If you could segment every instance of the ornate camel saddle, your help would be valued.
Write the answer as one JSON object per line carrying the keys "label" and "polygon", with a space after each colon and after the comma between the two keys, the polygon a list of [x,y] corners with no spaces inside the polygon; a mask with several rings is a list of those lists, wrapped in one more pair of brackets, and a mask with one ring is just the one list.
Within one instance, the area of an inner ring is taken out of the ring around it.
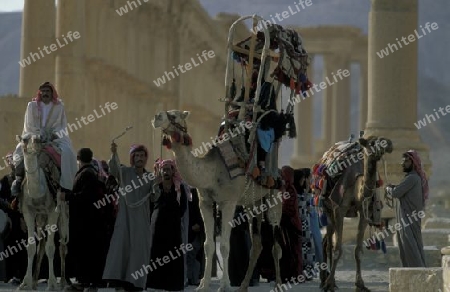
{"label": "ornate camel saddle", "polygon": [[[322,196],[332,201],[336,205],[340,205],[344,197],[345,188],[354,188],[357,178],[364,174],[364,161],[361,157],[363,148],[358,142],[351,142],[352,138],[348,141],[342,141],[337,143],[324,153],[319,163],[313,167],[314,187],[322,191]],[[380,200],[376,194],[371,197],[367,198],[363,205],[366,218],[370,225],[376,226],[380,224],[380,217],[382,206],[380,206]],[[358,216],[356,206],[353,201],[345,217],[353,218]],[[379,181],[376,186],[379,187]]]}
{"label": "ornate camel saddle", "polygon": [[[56,199],[57,191],[59,188],[59,184],[61,172],[61,156],[51,145],[45,145],[42,149],[38,155],[38,162],[40,166],[44,172],[49,191],[50,191],[54,198]],[[23,182],[24,184],[27,179],[26,176]]]}
{"label": "ornate camel saddle", "polygon": [[48,186],[51,193],[56,197],[56,193],[59,187],[59,184],[61,172],[61,156],[52,146],[48,145],[41,150],[38,158],[40,167],[42,168],[45,174]]}

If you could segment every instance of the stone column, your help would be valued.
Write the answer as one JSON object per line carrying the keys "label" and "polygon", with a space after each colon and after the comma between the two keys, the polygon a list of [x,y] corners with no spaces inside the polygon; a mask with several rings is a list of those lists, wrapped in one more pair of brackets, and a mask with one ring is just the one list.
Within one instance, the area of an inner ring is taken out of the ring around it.
{"label": "stone column", "polygon": [[22,22],[21,49],[20,61],[25,59],[29,59],[30,64],[22,63],[24,66],[20,65],[20,76],[19,97],[31,98],[37,91],[40,84],[46,81],[54,82],[55,53],[50,48],[51,44],[55,44],[55,13],[56,9],[54,0],[25,0]]}
{"label": "stone column", "polygon": [[360,130],[364,130],[366,128],[368,109],[368,70],[367,72],[368,66],[368,61],[367,59],[363,59],[360,63],[360,117],[359,126]]}
{"label": "stone column", "polygon": [[399,45],[394,41],[413,34],[418,27],[418,10],[417,0],[372,0],[372,6],[369,15],[369,25],[368,96],[368,119],[365,137],[370,135],[383,136],[392,140],[394,145],[394,152],[385,156],[388,166],[387,172],[391,173],[388,182],[397,184],[404,176],[399,163],[401,158],[401,154],[409,149],[414,149],[419,152],[428,177],[431,164],[429,157],[429,148],[421,140],[418,132],[414,124],[417,120],[417,64],[418,58],[417,49],[418,41],[412,42],[383,58],[378,57],[377,52],[387,47],[390,42]]}
{"label": "stone column", "polygon": [[[322,107],[322,135],[323,139],[322,148],[320,152],[320,156],[322,156],[323,152],[329,149],[332,144],[332,98],[333,96],[332,87],[328,87],[322,90],[323,94],[322,96],[323,100]],[[333,71],[334,70],[332,60],[332,55],[323,55],[323,62],[324,63],[323,70],[323,76],[322,80],[317,80],[319,81],[314,83],[319,84],[321,82],[325,82],[327,77],[330,78]]]}
{"label": "stone column", "polygon": [[[310,92],[310,96],[305,98],[301,97],[301,102],[294,105],[294,113],[297,133],[297,137],[294,141],[294,152],[291,159],[291,166],[294,168],[298,168],[311,167],[314,161],[312,144],[313,138],[313,102],[314,96]],[[312,61],[308,68],[308,77],[314,82],[311,76],[314,76],[314,64]]]}
{"label": "stone column", "polygon": [[328,86],[330,87],[333,93],[332,100],[332,115],[331,122],[332,120],[331,144],[348,139],[350,135],[350,104],[351,100],[350,81],[350,76],[346,75],[344,77],[344,70],[350,71],[350,61],[348,56],[344,54],[338,54],[340,55],[335,55],[332,61],[334,70],[331,72],[332,76],[328,76],[329,82]]}
{"label": "stone column", "polygon": [[[85,53],[85,40],[87,37],[85,27],[85,0],[79,0],[75,1],[67,0],[59,0],[57,7],[57,22],[56,35],[62,45],[56,52],[56,73],[55,71],[57,89],[65,104],[66,111],[68,115],[68,122],[74,122],[77,117],[79,120],[85,111],[94,109],[85,109],[85,104],[88,104],[89,96],[86,90]],[[84,140],[85,129],[81,128],[69,134],[75,148],[81,145]],[[72,34],[72,41],[68,38]],[[63,38],[67,39],[67,45]]]}

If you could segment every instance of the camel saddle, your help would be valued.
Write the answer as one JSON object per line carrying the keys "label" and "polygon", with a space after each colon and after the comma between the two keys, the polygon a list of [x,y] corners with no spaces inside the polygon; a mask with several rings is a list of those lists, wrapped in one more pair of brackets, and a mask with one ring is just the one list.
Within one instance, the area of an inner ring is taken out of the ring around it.
{"label": "camel saddle", "polygon": [[59,188],[59,184],[61,173],[61,156],[51,145],[46,145],[41,151],[38,156],[38,162],[40,166],[44,172],[48,187],[49,190],[56,200],[57,191]]}

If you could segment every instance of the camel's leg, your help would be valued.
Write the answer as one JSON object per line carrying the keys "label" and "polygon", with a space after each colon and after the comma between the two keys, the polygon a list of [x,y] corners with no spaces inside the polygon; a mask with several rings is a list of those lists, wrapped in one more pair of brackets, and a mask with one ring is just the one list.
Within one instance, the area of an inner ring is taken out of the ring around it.
{"label": "camel's leg", "polygon": [[[281,275],[280,270],[280,264],[279,262],[282,256],[282,251],[280,243],[282,237],[281,232],[280,225],[282,213],[282,206],[281,202],[276,204],[268,209],[268,218],[271,225],[273,229],[273,233],[274,243],[272,249],[272,253],[274,261],[276,277],[276,285],[282,285]],[[268,199],[271,200],[273,199]]]}
{"label": "camel's leg", "polygon": [[[36,244],[30,244],[29,240],[28,240],[27,247],[28,260],[27,267],[27,271],[24,278],[22,283],[18,289],[21,290],[31,290],[33,286],[33,278],[32,274],[34,257],[36,253]],[[28,239],[32,238],[34,238],[35,226],[35,213],[28,210],[24,210],[24,219],[26,223],[28,234]]]}
{"label": "camel's leg", "polygon": [[226,202],[220,202],[220,209],[222,212],[222,230],[220,248],[221,254],[223,261],[223,275],[221,281],[221,285],[218,292],[232,291],[230,284],[228,269],[228,264],[230,245],[231,225],[235,211],[236,207],[236,201],[228,201]]}
{"label": "camel's leg", "polygon": [[262,250],[261,231],[262,218],[263,214],[259,214],[261,215],[256,216],[256,227],[253,226],[253,220],[250,220],[250,231],[252,243],[249,262],[248,268],[244,279],[241,284],[239,291],[243,292],[248,291],[248,288],[253,275],[254,270]]}
{"label": "camel's leg", "polygon": [[[49,233],[47,230],[46,250],[46,254],[48,259],[49,271],[48,285],[47,289],[48,291],[52,291],[57,290],[57,282],[54,271],[54,262],[55,244],[54,239],[55,233],[50,231]],[[56,225],[58,221],[59,213],[57,213],[53,211],[53,212],[48,215],[48,224],[50,227]]]}
{"label": "camel's leg", "polygon": [[[38,280],[39,280],[40,270],[43,257],[45,253],[45,240],[42,240],[40,236],[39,239],[38,237],[39,243],[35,243],[37,244],[37,253],[36,262],[33,275],[33,289],[36,289]],[[38,214],[36,217],[36,224],[37,234],[38,236],[42,234],[42,231],[48,217],[42,214]]]}
{"label": "camel's leg", "polygon": [[361,271],[361,256],[363,253],[363,244],[364,234],[368,223],[363,214],[362,207],[359,212],[359,222],[358,227],[357,240],[355,250],[354,252],[356,264],[356,280],[355,284],[357,288],[357,292],[358,291],[370,292],[370,290],[366,287],[362,278]]}
{"label": "camel's leg", "polygon": [[336,287],[335,280],[335,273],[337,266],[337,264],[342,255],[342,241],[344,217],[349,207],[346,206],[343,206],[334,208],[334,220],[333,224],[336,238],[336,244],[333,249],[332,260],[332,265],[330,270],[330,274],[327,279],[324,289],[326,291],[334,291]]}
{"label": "camel's leg", "polygon": [[206,199],[208,195],[206,191],[202,198],[200,190],[198,190],[200,200],[199,204],[202,216],[204,221],[204,225],[206,238],[204,245],[205,255],[205,266],[204,275],[201,281],[199,286],[195,291],[204,292],[209,292],[209,288],[211,280],[211,276],[213,260],[213,256],[215,248],[214,235],[214,228],[213,203],[211,200]]}
{"label": "camel's leg", "polygon": [[[68,210],[68,206],[62,204],[61,208],[62,210],[59,217],[58,224],[59,222],[58,227],[60,238],[60,247],[59,247],[61,262],[61,270],[60,289],[63,290],[67,284],[65,270],[65,260],[67,253],[67,245],[69,238],[68,222],[69,218]],[[64,204],[66,203],[61,203]]]}
{"label": "camel's leg", "polygon": [[[39,280],[39,275],[41,271],[42,258],[43,259],[44,258],[45,250],[45,240],[40,240],[37,249],[36,265],[34,270],[33,281],[33,290],[37,289],[37,283]],[[39,227],[38,230],[37,234],[39,235],[43,234],[41,233],[42,227]]]}
{"label": "camel's leg", "polygon": [[[333,238],[334,230],[331,219],[328,219],[328,224],[326,227],[327,231],[322,244],[323,250],[323,260],[327,265],[327,267],[331,267],[332,259]],[[326,281],[329,275],[329,269],[325,270],[321,269],[320,275],[321,279],[321,283],[320,288],[324,287]]]}

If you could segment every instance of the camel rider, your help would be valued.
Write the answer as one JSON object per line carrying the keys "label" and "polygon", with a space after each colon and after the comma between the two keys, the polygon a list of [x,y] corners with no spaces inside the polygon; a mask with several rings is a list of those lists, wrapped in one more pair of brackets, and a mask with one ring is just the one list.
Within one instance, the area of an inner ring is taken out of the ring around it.
{"label": "camel rider", "polygon": [[[60,180],[61,196],[63,197],[66,192],[72,190],[74,177],[77,171],[77,159],[70,140],[67,129],[67,121],[64,106],[54,86],[49,82],[45,82],[40,86],[36,96],[28,103],[24,119],[24,126],[22,134],[22,138],[30,138],[34,135],[39,135],[44,142],[50,143],[54,150],[61,155],[61,173]],[[21,183],[25,173],[23,158],[23,150],[20,142],[17,146],[13,156],[16,169],[16,179],[13,183],[11,188],[12,196],[17,196],[21,191]]]}

